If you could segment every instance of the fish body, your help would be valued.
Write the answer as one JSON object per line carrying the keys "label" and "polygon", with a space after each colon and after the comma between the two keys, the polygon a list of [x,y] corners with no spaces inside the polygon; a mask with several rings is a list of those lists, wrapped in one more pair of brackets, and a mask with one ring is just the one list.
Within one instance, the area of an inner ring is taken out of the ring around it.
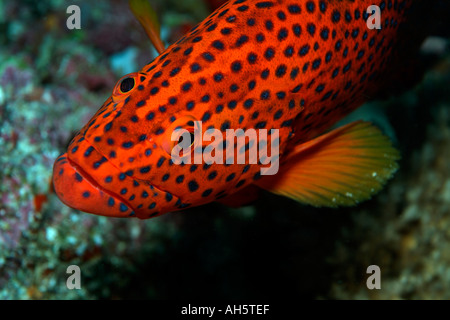
{"label": "fish body", "polygon": [[[360,1],[276,0],[233,0],[225,4],[142,69],[119,80],[112,94],[93,117],[74,138],[65,153],[56,160],[54,168],[54,183],[57,194],[64,203],[76,209],[97,214],[118,217],[136,216],[144,219],[221,199],[259,187],[314,205],[352,205],[371,196],[395,172],[398,155],[378,131],[361,122],[317,138],[339,120],[360,105],[377,90],[382,75],[395,55],[396,40],[411,1],[395,1],[367,0]],[[278,129],[280,173],[269,177],[261,175],[261,164],[174,164],[170,155],[171,135],[179,127],[191,129],[193,121],[202,123],[202,132],[215,128],[225,133],[227,129]],[[368,28],[368,7],[374,4],[380,6],[382,26],[380,30]],[[352,172],[351,166],[367,168],[364,173]],[[373,138],[371,151],[366,139],[367,131]],[[346,152],[352,148],[363,153]],[[366,189],[365,195],[353,196]],[[355,175],[351,182],[344,177]],[[328,146],[334,151],[327,154]]]}

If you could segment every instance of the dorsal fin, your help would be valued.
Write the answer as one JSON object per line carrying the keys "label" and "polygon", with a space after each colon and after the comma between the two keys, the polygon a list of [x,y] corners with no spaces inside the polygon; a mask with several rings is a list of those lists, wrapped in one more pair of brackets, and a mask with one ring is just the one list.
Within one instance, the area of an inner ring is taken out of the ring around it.
{"label": "dorsal fin", "polygon": [[129,5],[135,17],[136,17],[143,27],[155,48],[160,55],[165,49],[165,47],[160,37],[160,26],[156,12],[154,10],[148,1],[149,0],[129,0]]}

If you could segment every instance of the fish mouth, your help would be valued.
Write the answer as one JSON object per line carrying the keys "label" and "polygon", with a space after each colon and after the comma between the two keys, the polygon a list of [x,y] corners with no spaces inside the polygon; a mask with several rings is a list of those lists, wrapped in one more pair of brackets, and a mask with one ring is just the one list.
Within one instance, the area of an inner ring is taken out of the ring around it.
{"label": "fish mouth", "polygon": [[56,194],[63,203],[74,209],[103,216],[118,217],[127,217],[135,215],[135,211],[129,202],[118,195],[102,186],[74,160],[69,158],[66,152],[56,159],[53,169],[53,183]]}
{"label": "fish mouth", "polygon": [[170,211],[181,209],[185,206],[179,197],[148,181],[132,175],[126,175],[109,159],[82,135],[74,138],[67,152],[59,156],[53,165],[53,183],[55,192],[62,202],[73,209],[104,216],[115,217],[136,217],[142,219],[148,219]]}
{"label": "fish mouth", "polygon": [[74,161],[72,159],[68,158],[69,163],[84,179],[88,180],[90,184],[101,192],[103,192],[120,201],[132,209],[133,212],[135,212],[132,205],[129,202],[119,195],[107,189],[102,186],[87,172],[79,165]]}

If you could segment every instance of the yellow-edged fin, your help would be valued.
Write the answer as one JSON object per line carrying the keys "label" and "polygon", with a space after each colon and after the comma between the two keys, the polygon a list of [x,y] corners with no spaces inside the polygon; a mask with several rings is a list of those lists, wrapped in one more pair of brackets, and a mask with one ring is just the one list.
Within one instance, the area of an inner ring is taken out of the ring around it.
{"label": "yellow-edged fin", "polygon": [[160,26],[157,15],[151,6],[148,0],[129,0],[129,5],[135,17],[136,17],[143,27],[155,48],[160,55],[164,51],[165,47],[160,37]]}
{"label": "yellow-edged fin", "polygon": [[392,177],[398,167],[399,152],[392,146],[390,140],[380,132],[380,130],[368,122],[357,121],[339,128],[308,142],[297,146],[292,151],[285,159],[281,158],[283,164],[276,175],[265,177],[259,181],[257,185],[271,192],[289,197],[300,202],[318,207],[352,206],[370,198],[381,189],[388,179]]}

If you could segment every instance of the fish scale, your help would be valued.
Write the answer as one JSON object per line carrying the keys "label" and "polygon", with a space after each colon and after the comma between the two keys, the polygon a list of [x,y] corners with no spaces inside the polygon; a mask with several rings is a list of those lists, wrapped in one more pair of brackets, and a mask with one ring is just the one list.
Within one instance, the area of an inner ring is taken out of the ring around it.
{"label": "fish scale", "polygon": [[[392,59],[398,29],[405,20],[405,12],[412,1],[300,1],[286,0],[270,1],[240,0],[227,2],[141,70],[119,80],[112,95],[72,141],[66,153],[61,156],[54,166],[54,184],[58,196],[68,205],[86,212],[117,217],[136,216],[143,219],[225,198],[255,184],[261,179],[260,164],[206,165],[196,164],[175,165],[164,146],[170,143],[170,136],[175,126],[186,126],[189,120],[202,121],[202,132],[214,127],[224,132],[228,129],[279,129],[281,166],[293,148],[316,137],[375,93],[383,71]],[[374,4],[381,6],[383,26],[381,30],[372,30],[367,27],[367,7]],[[120,90],[125,87],[130,78],[135,81],[129,93]],[[78,181],[77,174],[82,176],[83,183]]]}

